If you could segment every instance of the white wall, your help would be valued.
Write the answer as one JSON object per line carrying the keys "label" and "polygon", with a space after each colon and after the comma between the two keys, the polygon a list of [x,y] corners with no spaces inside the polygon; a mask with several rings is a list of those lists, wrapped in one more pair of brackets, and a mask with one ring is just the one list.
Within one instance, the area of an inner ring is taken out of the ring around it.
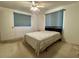
{"label": "white wall", "polygon": [[44,18],[44,14],[40,12],[32,12],[32,23],[33,31],[44,30],[45,30],[44,23],[45,19]]}
{"label": "white wall", "polygon": [[65,12],[64,17],[65,15],[64,20],[64,37],[67,42],[77,44],[79,45],[79,3],[78,3],[65,7],[67,10]]}
{"label": "white wall", "polygon": [[[4,9],[0,8],[0,15],[2,15],[0,17],[1,21],[0,19],[1,25],[1,38],[4,39],[5,39],[9,36],[6,34],[11,34],[9,33],[13,30],[11,28],[10,30],[11,26],[11,24],[10,26],[12,19],[11,14],[13,13],[8,13],[12,11],[10,10],[7,11],[7,9]],[[7,20],[8,20],[8,21],[7,22]]]}
{"label": "white wall", "polygon": [[[42,17],[42,19],[41,18],[39,18],[39,16],[38,16],[39,14],[38,15],[33,13],[34,14],[26,13],[27,12],[17,11],[12,9],[4,8],[3,7],[0,7],[0,24],[1,26],[0,26],[0,29],[1,29],[0,31],[1,31],[1,40],[10,40],[15,38],[20,38],[20,37],[23,37],[25,35],[25,33],[27,33],[27,32],[32,32],[32,31],[35,31],[39,29],[38,27],[38,25],[43,29],[44,27],[42,25],[39,25],[39,21],[37,21],[41,19],[42,21],[43,17]],[[31,27],[14,27],[14,16],[13,16],[13,12],[18,12],[18,13],[29,14],[29,15],[32,15],[32,17],[31,17],[31,24],[32,26]],[[42,15],[42,14],[41,14]],[[41,23],[42,24],[42,23]],[[12,28],[13,27],[13,28]],[[43,28],[42,27],[43,27]]]}
{"label": "white wall", "polygon": [[64,21],[63,26],[64,24],[63,28],[63,32],[64,40],[69,43],[76,44],[78,44],[79,46],[79,3],[75,3],[70,5],[64,6],[63,6],[53,9],[47,11],[46,13],[49,13],[54,12],[58,10],[63,9],[63,8],[67,10],[65,11],[64,12],[64,19],[63,23]]}
{"label": "white wall", "polygon": [[45,30],[45,24],[44,26],[45,22],[45,15],[41,13],[38,15],[38,30]]}
{"label": "white wall", "polygon": [[[28,32],[31,31],[31,27],[18,27],[20,28],[14,27],[14,19],[13,12],[14,12],[16,11],[11,9],[5,8],[0,7],[0,12],[1,18],[0,16],[1,21],[0,19],[1,25],[1,40],[7,40],[16,38],[23,37],[23,35],[26,33],[24,32]],[[27,13],[26,12],[26,14],[27,14]],[[13,27],[15,28],[12,28]]]}
{"label": "white wall", "polygon": [[[1,19],[0,20],[0,41],[1,39]],[[0,16],[1,17],[1,13]]]}

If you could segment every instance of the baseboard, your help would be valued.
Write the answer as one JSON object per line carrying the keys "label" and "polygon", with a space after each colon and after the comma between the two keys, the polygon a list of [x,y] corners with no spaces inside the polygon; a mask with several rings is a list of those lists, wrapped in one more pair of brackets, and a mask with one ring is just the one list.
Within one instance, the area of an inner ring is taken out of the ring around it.
{"label": "baseboard", "polygon": [[17,38],[6,40],[0,40],[0,43],[10,43],[18,41],[24,40],[24,37],[19,37],[21,38]]}

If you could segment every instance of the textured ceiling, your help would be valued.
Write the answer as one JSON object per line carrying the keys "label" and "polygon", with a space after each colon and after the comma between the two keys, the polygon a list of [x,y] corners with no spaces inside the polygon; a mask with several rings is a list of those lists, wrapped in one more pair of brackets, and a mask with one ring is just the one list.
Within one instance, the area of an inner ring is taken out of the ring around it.
{"label": "textured ceiling", "polygon": [[[19,10],[26,12],[31,12],[30,9],[31,5],[32,7],[32,2],[30,1],[0,1],[0,6],[3,7],[14,9]],[[39,9],[42,11],[44,11],[54,8],[61,6],[70,4],[75,3],[77,2],[73,1],[38,1],[36,2],[37,4],[38,2],[39,6],[43,6],[45,7]]]}

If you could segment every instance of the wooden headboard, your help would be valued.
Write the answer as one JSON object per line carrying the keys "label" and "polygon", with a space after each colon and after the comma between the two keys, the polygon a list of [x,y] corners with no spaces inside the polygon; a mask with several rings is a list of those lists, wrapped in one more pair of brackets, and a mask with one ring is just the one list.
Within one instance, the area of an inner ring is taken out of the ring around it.
{"label": "wooden headboard", "polygon": [[62,26],[45,26],[45,30],[48,31],[56,31],[62,33]]}

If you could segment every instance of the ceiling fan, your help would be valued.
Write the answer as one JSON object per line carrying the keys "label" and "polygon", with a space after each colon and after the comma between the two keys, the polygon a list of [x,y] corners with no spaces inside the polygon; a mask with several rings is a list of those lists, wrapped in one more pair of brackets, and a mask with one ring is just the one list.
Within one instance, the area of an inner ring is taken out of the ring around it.
{"label": "ceiling fan", "polygon": [[40,3],[36,1],[32,1],[31,10],[34,11],[40,11],[40,8],[44,8],[44,6],[40,5]]}

